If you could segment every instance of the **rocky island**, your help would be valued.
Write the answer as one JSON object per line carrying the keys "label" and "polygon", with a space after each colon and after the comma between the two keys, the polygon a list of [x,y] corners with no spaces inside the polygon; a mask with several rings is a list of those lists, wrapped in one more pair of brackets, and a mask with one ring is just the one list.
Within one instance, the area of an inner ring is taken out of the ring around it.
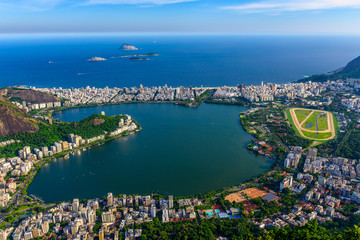
{"label": "rocky island", "polygon": [[104,61],[107,59],[100,57],[93,57],[87,60],[87,61],[91,62]]}
{"label": "rocky island", "polygon": [[138,48],[129,44],[125,43],[123,44],[122,45],[120,49],[123,50],[138,50]]}

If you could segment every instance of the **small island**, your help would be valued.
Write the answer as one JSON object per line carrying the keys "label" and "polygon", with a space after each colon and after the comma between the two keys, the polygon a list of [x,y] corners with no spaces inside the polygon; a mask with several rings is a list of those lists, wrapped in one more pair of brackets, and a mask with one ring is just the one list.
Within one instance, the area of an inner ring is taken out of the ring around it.
{"label": "small island", "polygon": [[155,53],[149,53],[144,55],[148,56],[159,56],[159,54]]}
{"label": "small island", "polygon": [[127,55],[119,56],[119,58],[123,58],[134,57],[150,57],[159,56],[159,54],[155,53],[146,53],[148,54],[143,54]]}
{"label": "small island", "polygon": [[141,57],[131,57],[130,60],[135,61],[144,61],[149,60],[149,58]]}
{"label": "small island", "polygon": [[125,43],[123,44],[122,45],[120,49],[123,50],[138,50],[138,48],[129,44]]}
{"label": "small island", "polygon": [[87,60],[87,61],[91,62],[104,61],[107,59],[100,57],[93,57]]}

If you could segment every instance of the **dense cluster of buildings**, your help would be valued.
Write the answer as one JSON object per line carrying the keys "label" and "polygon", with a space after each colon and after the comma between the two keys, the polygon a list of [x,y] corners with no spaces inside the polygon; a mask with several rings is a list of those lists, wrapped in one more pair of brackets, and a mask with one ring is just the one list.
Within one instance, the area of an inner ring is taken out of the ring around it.
{"label": "dense cluster of buildings", "polygon": [[302,147],[294,147],[288,154],[285,160],[284,161],[284,167],[288,168],[297,169],[301,155],[302,151]]}
{"label": "dense cluster of buildings", "polygon": [[[263,227],[281,227],[288,224],[301,226],[305,224],[310,220],[316,219],[321,223],[332,220],[333,218],[348,219],[340,211],[343,207],[342,202],[345,201],[350,203],[351,201],[360,204],[360,183],[356,178],[360,176],[360,165],[355,160],[339,157],[321,157],[317,156],[317,149],[311,147],[307,152],[303,170],[298,172],[297,175],[291,174],[286,174],[285,178],[280,183],[280,191],[286,188],[295,193],[305,192],[304,196],[300,205],[295,205],[292,213],[271,219],[266,219],[258,224]],[[295,152],[290,152],[284,162],[284,166],[296,168],[292,163],[298,164],[298,160],[301,156],[301,150],[298,157]],[[317,175],[316,179],[313,174]],[[295,148],[301,149],[299,146]],[[301,210],[306,209],[306,211]]]}
{"label": "dense cluster of buildings", "polygon": [[281,98],[290,100],[296,98],[305,98],[311,96],[318,96],[321,92],[326,90],[327,86],[327,83],[322,83],[314,82],[310,82],[300,83],[278,84],[266,83],[268,84],[262,84],[258,86],[251,85],[246,87],[244,84],[239,85],[236,87],[228,87],[226,86],[217,88],[217,89],[214,95],[214,99],[226,99],[233,98],[242,97],[252,102],[275,101],[273,100]]}
{"label": "dense cluster of buildings", "polygon": [[25,112],[28,112],[33,110],[37,110],[51,108],[55,108],[63,106],[67,104],[68,103],[63,103],[60,101],[55,102],[37,103],[32,103],[24,101],[21,102],[23,103],[15,102],[11,102],[21,109],[25,110]]}
{"label": "dense cluster of buildings", "polygon": [[199,199],[183,199],[177,203],[179,208],[176,211],[173,196],[169,196],[167,200],[162,198],[156,200],[150,196],[126,196],[128,195],[115,196],[109,192],[106,199],[93,199],[85,201],[79,201],[79,199],[75,199],[71,202],[63,202],[50,209],[46,212],[30,216],[25,219],[15,228],[10,228],[4,231],[0,231],[0,235],[5,236],[4,240],[10,235],[16,240],[24,239],[27,240],[33,238],[46,236],[50,238],[56,234],[59,237],[65,237],[69,239],[92,239],[97,238],[100,240],[107,239],[111,235],[115,239],[119,239],[119,230],[124,230],[125,239],[134,239],[142,235],[142,229],[131,229],[134,223],[139,224],[153,221],[157,216],[162,222],[179,221],[183,221],[196,218],[194,207],[203,204]]}
{"label": "dense cluster of buildings", "polygon": [[[194,101],[196,97],[200,96],[207,88],[202,87],[198,88],[180,86],[175,88],[166,85],[157,87],[145,87],[140,84],[140,87],[108,88],[97,88],[88,86],[84,88],[72,88],[66,89],[60,88],[40,88],[30,87],[32,89],[52,94],[62,99],[66,99],[66,101],[60,102],[36,103],[30,103],[23,101],[22,103],[13,102],[19,107],[27,111],[65,106],[71,106],[89,104],[99,104],[110,103],[133,102],[166,101]],[[320,93],[326,90],[351,92],[356,91],[360,88],[360,79],[349,79],[324,82],[307,82],[283,84],[262,83],[258,86],[252,85],[246,86],[242,83],[236,87],[222,86],[224,87],[217,87],[213,97],[216,100],[231,100],[236,101],[235,98],[242,97],[252,102],[256,102],[273,101],[277,99],[284,99],[291,100],[296,98],[304,100],[307,104],[315,106],[328,105],[331,103],[331,98],[327,98],[323,101],[306,100],[307,97],[313,97],[320,96]],[[359,109],[359,98],[355,97],[350,99],[344,99],[343,104],[350,108]]]}
{"label": "dense cluster of buildings", "polygon": [[312,220],[317,220],[321,224],[327,222],[332,221],[333,217],[336,217],[344,220],[346,219],[342,214],[337,212],[336,214],[330,209],[326,208],[325,211],[322,206],[315,206],[314,204],[310,204],[303,201],[302,203],[293,207],[290,213],[286,214],[279,214],[275,216],[270,218],[266,218],[261,221],[252,220],[250,221],[259,227],[264,229],[268,229],[276,227],[280,228],[284,227],[288,225],[293,226],[303,226],[307,223]]}
{"label": "dense cluster of buildings", "polygon": [[[60,88],[40,88],[30,87],[32,89],[52,94],[62,99],[67,99],[62,102],[34,103],[23,102],[13,102],[19,107],[27,111],[65,106],[72,106],[88,104],[118,103],[125,102],[180,101],[193,101],[204,92],[207,88],[202,87],[198,88],[180,86],[175,88],[166,85],[157,87],[145,87],[140,84],[140,87],[108,88],[97,88],[88,86],[84,88],[72,88],[66,89]],[[253,85],[245,86],[243,83],[235,87],[224,86],[215,88],[216,90],[213,96],[215,100],[219,100],[236,101],[236,98],[242,97],[252,102],[256,102],[273,101],[277,99],[282,99],[291,100],[297,98],[302,99],[307,104],[315,106],[328,105],[331,103],[331,98],[327,98],[323,101],[306,100],[307,97],[319,96],[321,92],[326,90],[341,91],[353,91],[359,88],[360,79],[348,79],[344,81],[342,80],[323,82],[308,82],[284,84],[262,83],[258,86]],[[350,99],[344,99],[343,104],[351,108],[359,109],[359,98],[355,97]]]}
{"label": "dense cluster of buildings", "polygon": [[182,86],[175,88],[166,86],[154,87],[143,87],[141,84],[140,87],[108,88],[109,87],[101,88],[90,87],[82,88],[72,88],[68,89],[58,88],[42,88],[40,89],[32,88],[40,91],[49,93],[61,98],[69,100],[62,105],[69,106],[89,104],[117,103],[120,102],[138,102],[161,101],[194,101],[196,97],[200,96],[207,88],[195,88],[189,87],[187,88]]}
{"label": "dense cluster of buildings", "polygon": [[117,129],[109,133],[109,136],[115,136],[120,134],[126,131],[134,131],[137,127],[137,126],[132,120],[130,115],[124,115],[126,116],[126,120],[124,122],[124,119],[120,119],[119,126]]}

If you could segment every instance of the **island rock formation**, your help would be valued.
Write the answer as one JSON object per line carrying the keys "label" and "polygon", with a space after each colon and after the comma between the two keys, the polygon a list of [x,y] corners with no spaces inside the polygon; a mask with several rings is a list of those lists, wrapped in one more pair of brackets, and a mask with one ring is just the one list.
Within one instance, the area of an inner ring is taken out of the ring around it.
{"label": "island rock formation", "polygon": [[120,49],[123,50],[138,50],[138,48],[136,48],[136,47],[126,43],[122,44],[122,45]]}

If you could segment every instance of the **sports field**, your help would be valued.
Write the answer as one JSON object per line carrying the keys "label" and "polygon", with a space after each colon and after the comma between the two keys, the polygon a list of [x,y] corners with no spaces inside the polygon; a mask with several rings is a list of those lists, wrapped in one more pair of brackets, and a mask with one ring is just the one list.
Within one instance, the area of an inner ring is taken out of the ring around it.
{"label": "sports field", "polygon": [[317,140],[324,141],[329,140],[335,137],[336,133],[335,131],[334,124],[333,114],[329,112],[325,111],[309,109],[297,108],[289,108],[288,112],[290,122],[297,133],[302,137],[313,140]]}
{"label": "sports field", "polygon": [[243,202],[247,200],[244,194],[250,198],[251,199],[258,197],[262,197],[270,193],[267,192],[262,190],[261,190],[255,187],[254,188],[250,188],[234,193],[230,194],[225,197],[225,200],[229,200],[231,202]]}

